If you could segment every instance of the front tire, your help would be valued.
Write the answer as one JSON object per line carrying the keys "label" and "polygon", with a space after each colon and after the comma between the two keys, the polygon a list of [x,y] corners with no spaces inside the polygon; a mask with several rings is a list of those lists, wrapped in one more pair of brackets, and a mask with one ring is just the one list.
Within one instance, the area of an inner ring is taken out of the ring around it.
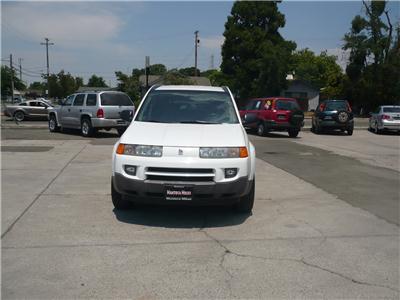
{"label": "front tire", "polygon": [[111,178],[111,195],[113,206],[114,204],[115,209],[120,210],[125,210],[131,207],[131,203],[123,198],[121,194],[117,192],[114,186],[113,180]]}
{"label": "front tire", "polygon": [[349,128],[348,130],[347,128],[347,133],[349,136],[353,135],[353,128]]}
{"label": "front tire", "polygon": [[288,131],[289,137],[294,138],[298,136],[299,132],[299,130],[297,129],[289,129]]}
{"label": "front tire", "polygon": [[57,132],[61,129],[60,128],[57,123],[56,117],[53,115],[52,114],[49,118],[48,127],[50,132]]}
{"label": "front tire", "polygon": [[14,117],[15,121],[20,122],[21,122],[25,119],[25,115],[24,112],[20,111],[18,111],[14,113]]}
{"label": "front tire", "polygon": [[374,130],[375,134],[380,134],[380,130],[379,129],[378,124],[379,123],[375,122]]}
{"label": "front tire", "polygon": [[265,125],[263,123],[259,123],[261,124],[258,124],[257,129],[257,134],[260,136],[265,136],[266,132]]}
{"label": "front tire", "polygon": [[248,194],[242,197],[238,203],[236,205],[236,211],[240,213],[246,213],[248,214],[252,212],[253,204],[254,206],[255,190],[255,177],[251,183],[251,188]]}

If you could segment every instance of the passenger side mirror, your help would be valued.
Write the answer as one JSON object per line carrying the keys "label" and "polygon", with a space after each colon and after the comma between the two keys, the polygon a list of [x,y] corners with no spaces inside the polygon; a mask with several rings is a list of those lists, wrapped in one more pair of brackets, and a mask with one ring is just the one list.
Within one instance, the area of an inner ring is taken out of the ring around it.
{"label": "passenger side mirror", "polygon": [[125,111],[121,111],[120,114],[121,119],[127,122],[131,122],[133,118],[133,111],[131,110],[123,110]]}

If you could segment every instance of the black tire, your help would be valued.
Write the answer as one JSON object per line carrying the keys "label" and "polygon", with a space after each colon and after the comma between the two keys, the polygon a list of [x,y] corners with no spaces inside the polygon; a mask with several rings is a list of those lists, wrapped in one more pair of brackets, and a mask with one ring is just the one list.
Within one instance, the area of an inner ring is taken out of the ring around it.
{"label": "black tire", "polygon": [[317,134],[321,134],[321,129],[318,125],[314,127],[314,133]]}
{"label": "black tire", "polygon": [[121,128],[117,128],[118,135],[121,136],[122,136],[122,134],[126,131],[127,127],[123,127]]}
{"label": "black tire", "polygon": [[379,123],[375,122],[374,130],[375,134],[380,134],[381,132],[379,128],[378,129],[378,124]]}
{"label": "black tire", "polygon": [[15,121],[20,122],[21,122],[25,119],[25,115],[23,111],[16,111],[13,116]]}
{"label": "black tire", "polygon": [[249,193],[241,198],[235,207],[236,211],[240,213],[245,213],[247,214],[252,212],[253,204],[254,206],[255,190],[255,177],[251,183],[251,187]]}
{"label": "black tire", "polygon": [[350,136],[353,135],[353,128],[348,128],[347,130],[347,134]]}
{"label": "black tire", "polygon": [[92,128],[91,120],[88,118],[83,118],[81,121],[81,135],[85,137],[90,137],[94,135],[95,131],[93,127]]}
{"label": "black tire", "polygon": [[289,137],[294,138],[298,136],[300,130],[296,128],[297,129],[289,129],[288,131]]}
{"label": "black tire", "polygon": [[111,194],[112,202],[116,210],[125,210],[131,208],[132,206],[130,202],[124,199],[120,193],[118,193],[114,187],[113,181],[111,178]]}
{"label": "black tire", "polygon": [[300,127],[302,124],[304,120],[304,113],[300,110],[296,110],[294,111],[293,111],[290,117],[289,122],[292,125],[296,127]]}
{"label": "black tire", "polygon": [[257,135],[261,136],[265,136],[266,135],[266,131],[265,124],[262,122],[260,122],[257,127]]}
{"label": "black tire", "polygon": [[56,132],[60,131],[60,127],[58,125],[55,115],[50,115],[49,118],[48,127],[50,132]]}
{"label": "black tire", "polygon": [[347,123],[349,121],[350,117],[349,113],[347,111],[343,110],[342,111],[338,111],[337,114],[334,115],[334,118],[338,123],[343,124]]}

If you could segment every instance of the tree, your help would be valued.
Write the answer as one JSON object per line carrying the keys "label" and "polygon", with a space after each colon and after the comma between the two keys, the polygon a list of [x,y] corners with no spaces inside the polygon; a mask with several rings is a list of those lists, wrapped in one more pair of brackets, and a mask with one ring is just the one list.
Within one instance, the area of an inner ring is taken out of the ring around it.
{"label": "tree", "polygon": [[36,81],[36,82],[31,83],[29,87],[29,89],[35,90],[39,90],[44,92],[46,90],[47,86],[45,82],[40,82]]}
{"label": "tree", "polygon": [[115,74],[117,78],[118,84],[118,90],[119,90],[128,94],[137,107],[139,103],[140,99],[140,91],[139,74],[141,73],[134,72],[135,68],[133,71],[131,76],[125,74],[120,71],[116,71]]}
{"label": "tree", "polygon": [[[346,84],[346,93],[349,99],[356,106],[363,107],[365,111],[373,110],[376,106],[384,104],[393,104],[398,103],[400,96],[400,51],[398,39],[399,29],[397,28],[395,33],[386,5],[386,1],[363,1],[365,12],[365,17],[358,15],[352,20],[350,32],[344,36],[344,42],[343,50],[350,50],[350,56],[349,63],[346,69],[348,80]],[[393,36],[397,33],[397,37]]]}
{"label": "tree", "polygon": [[84,86],[84,82],[82,77],[75,77],[75,85],[78,90],[79,87],[83,87]]}
{"label": "tree", "polygon": [[70,73],[66,73],[62,70],[57,74],[49,74],[49,96],[55,98],[64,98],[69,95],[77,91],[77,90],[81,85],[83,83],[83,79],[79,77],[74,78]]}
{"label": "tree", "polygon": [[14,84],[14,89],[17,90],[25,90],[26,88],[25,84],[17,77],[16,78],[15,71],[13,75],[11,69],[11,68],[7,66],[2,65],[1,68],[1,95],[4,96],[10,96],[12,95],[11,82],[11,78],[13,78]]}
{"label": "tree", "polygon": [[[149,74],[154,75],[164,75],[167,71],[167,69],[165,65],[161,64],[153,64],[155,65],[150,65],[149,70]],[[143,70],[143,75],[144,73],[144,68]]]}
{"label": "tree", "polygon": [[[177,71],[183,75],[188,76],[195,76],[195,71],[195,67],[190,67],[186,68],[182,68]],[[197,68],[197,72],[196,74],[200,74],[200,70],[198,69]]]}
{"label": "tree", "polygon": [[175,70],[171,70],[166,74],[164,75],[163,80],[163,84],[172,85],[193,85],[194,83],[191,79],[186,76]]}
{"label": "tree", "polygon": [[103,78],[101,77],[99,77],[94,74],[89,78],[89,80],[87,86],[92,87],[107,87],[107,86]]}
{"label": "tree", "polygon": [[231,84],[232,91],[240,98],[244,99],[255,96],[265,96],[278,95],[282,88],[286,87],[286,76],[290,68],[290,59],[291,53],[296,47],[295,43],[283,39],[278,30],[285,26],[285,17],[278,10],[276,2],[258,2],[254,1],[248,2],[241,1],[234,3],[229,17],[225,25],[225,30],[224,35],[225,39],[222,49],[222,59],[221,70]]}
{"label": "tree", "polygon": [[218,70],[208,70],[201,73],[201,76],[207,77],[209,79],[212,86],[231,86],[231,85],[227,76],[220,71]]}

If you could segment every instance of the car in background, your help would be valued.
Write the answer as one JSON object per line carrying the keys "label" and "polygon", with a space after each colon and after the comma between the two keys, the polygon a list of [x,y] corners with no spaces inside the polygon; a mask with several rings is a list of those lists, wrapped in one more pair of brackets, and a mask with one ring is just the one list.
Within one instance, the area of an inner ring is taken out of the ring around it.
{"label": "car in background", "polygon": [[38,100],[29,100],[17,104],[11,105],[7,105],[4,110],[4,115],[11,117],[13,117],[16,121],[20,122],[27,119],[41,118],[42,119],[47,118],[49,108],[52,108],[52,105],[46,101]]}
{"label": "car in background", "polygon": [[349,103],[345,100],[325,100],[318,106],[312,118],[312,126],[311,131],[317,134],[321,133],[325,131],[340,130],[343,132],[347,131],[347,135],[352,135],[354,128],[354,117]]}
{"label": "car in background", "polygon": [[227,87],[193,86],[177,86],[164,85],[153,86],[145,96],[132,123],[114,147],[112,163],[111,194],[112,201],[116,209],[128,209],[131,203],[201,205],[233,205],[239,212],[250,213],[253,207],[255,192],[255,148],[250,142],[241,121],[233,96]]}
{"label": "car in background", "polygon": [[117,129],[119,135],[122,135],[125,130],[129,126],[129,122],[124,121],[121,117],[121,111],[131,111],[132,115],[135,108],[133,102],[126,93],[114,91],[104,91],[100,92],[96,91],[79,93],[73,94],[67,97],[60,105],[53,108],[48,111],[48,126],[50,132],[58,131],[63,128],[80,129],[82,136],[87,137],[94,135],[98,130],[103,129],[109,130],[113,128]]}
{"label": "car in background", "polygon": [[383,106],[379,106],[374,112],[370,113],[369,125],[369,129],[374,132],[378,134],[384,131],[396,131],[400,132],[400,106],[390,105],[385,105]]}
{"label": "car in background", "polygon": [[300,131],[302,126],[304,126],[304,114],[301,110],[296,99],[290,98],[270,97],[272,98],[258,98],[249,100],[245,108],[239,112],[242,119],[242,123],[246,128],[255,130],[259,136],[263,136],[272,131],[287,131],[290,137],[296,137]]}

